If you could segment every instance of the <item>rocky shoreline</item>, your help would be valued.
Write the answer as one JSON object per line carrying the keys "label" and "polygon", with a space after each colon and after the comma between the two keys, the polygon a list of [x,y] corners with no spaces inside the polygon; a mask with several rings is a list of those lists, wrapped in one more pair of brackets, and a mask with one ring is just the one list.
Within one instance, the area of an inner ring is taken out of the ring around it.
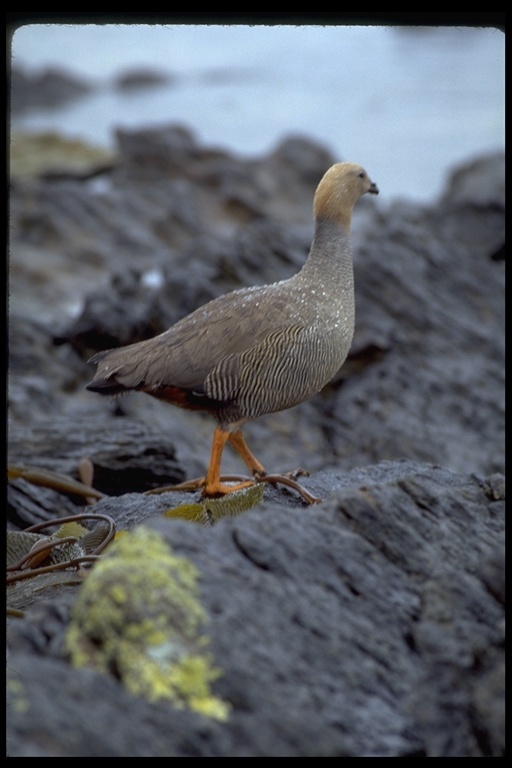
{"label": "rocky shoreline", "polygon": [[[249,161],[198,144],[186,127],[170,126],[118,134],[118,156],[89,174],[74,169],[12,178],[10,212],[8,464],[58,472],[76,480],[81,459],[92,462],[95,486],[106,495],[89,508],[84,497],[17,477],[8,483],[8,528],[15,531],[37,522],[93,509],[113,517],[119,530],[132,530],[143,521],[198,568],[202,604],[208,615],[212,654],[222,673],[213,688],[232,708],[228,722],[217,722],[164,702],[149,702],[126,691],[116,677],[71,667],[64,642],[78,585],[29,604],[24,617],[8,619],[8,751],[10,756],[341,756],[503,756],[504,559],[504,159],[500,154],[480,158],[450,173],[442,199],[427,207],[397,201],[377,207],[362,200],[353,227],[356,288],[356,333],[350,358],[330,386],[307,404],[255,423],[246,431],[250,446],[270,470],[281,471],[304,465],[312,474],[303,484],[325,501],[308,509],[290,489],[266,487],[263,500],[249,511],[205,527],[161,517],[170,507],[195,500],[187,494],[143,495],[149,488],[202,474],[208,460],[212,422],[139,395],[111,403],[83,390],[92,373],[85,360],[96,350],[153,336],[200,304],[235,287],[279,280],[297,271],[306,258],[312,234],[311,201],[318,179],[334,160],[324,148],[302,137],[290,137],[266,157]],[[239,462],[226,454],[226,472],[240,472]],[[384,199],[386,180],[376,179]]]}

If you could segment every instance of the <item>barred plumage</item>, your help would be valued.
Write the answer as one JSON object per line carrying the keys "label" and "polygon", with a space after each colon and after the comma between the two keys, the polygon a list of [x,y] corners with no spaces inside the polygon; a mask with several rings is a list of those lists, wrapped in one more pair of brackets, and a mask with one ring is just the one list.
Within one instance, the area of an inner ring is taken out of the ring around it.
{"label": "barred plumage", "polygon": [[223,446],[228,440],[240,454],[257,479],[262,479],[264,469],[247,448],[240,431],[241,425],[250,419],[294,406],[315,394],[330,380],[344,362],[350,348],[354,325],[354,294],[352,260],[349,237],[352,208],[361,195],[367,192],[379,193],[360,165],[339,162],[328,170],[319,184],[314,199],[315,235],[307,261],[299,273],[289,279],[271,285],[241,289],[209,302],[155,338],[119,349],[98,353],[90,361],[98,364],[96,375],[87,388],[107,395],[137,389],[176,405],[209,411],[218,421],[208,473],[198,486],[207,495],[221,495],[244,485],[229,486],[220,481],[220,460]]}

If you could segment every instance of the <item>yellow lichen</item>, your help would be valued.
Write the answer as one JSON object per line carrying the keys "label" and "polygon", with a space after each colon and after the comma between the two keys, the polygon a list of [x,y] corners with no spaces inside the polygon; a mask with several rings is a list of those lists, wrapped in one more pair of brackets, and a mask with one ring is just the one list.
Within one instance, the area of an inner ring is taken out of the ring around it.
{"label": "yellow lichen", "polygon": [[94,171],[96,169],[111,165],[115,159],[112,152],[103,148],[90,145],[78,139],[68,139],[52,131],[32,134],[20,133],[15,134],[11,137],[10,156],[10,167],[12,176],[16,178],[34,177],[49,172],[65,172],[81,174]]}
{"label": "yellow lichen", "polygon": [[141,527],[127,534],[110,546],[108,551],[94,567],[81,588],[74,607],[65,645],[75,666],[90,665],[105,673],[116,675],[131,692],[152,700],[167,699],[177,706],[187,706],[207,716],[226,719],[228,711],[227,705],[211,693],[210,685],[219,675],[205,649],[208,639],[204,631],[207,616],[198,598],[197,571],[189,560],[174,555],[162,537],[148,529]]}
{"label": "yellow lichen", "polygon": [[14,708],[17,713],[26,713],[29,709],[29,700],[24,683],[14,677],[7,680],[6,690],[7,698],[7,706]]}

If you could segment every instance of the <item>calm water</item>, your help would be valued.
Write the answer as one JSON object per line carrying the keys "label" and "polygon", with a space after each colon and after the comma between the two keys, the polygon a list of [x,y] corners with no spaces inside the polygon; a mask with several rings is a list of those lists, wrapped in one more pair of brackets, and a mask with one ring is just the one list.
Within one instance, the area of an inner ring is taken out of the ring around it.
{"label": "calm water", "polygon": [[[255,156],[268,152],[285,134],[303,134],[323,142],[338,158],[362,163],[379,185],[382,201],[398,196],[416,200],[431,201],[442,189],[448,168],[479,154],[504,148],[504,34],[496,29],[438,28],[246,26],[31,25],[17,30],[11,45],[15,63],[30,72],[49,66],[60,66],[99,85],[94,94],[56,111],[32,113],[15,122],[13,126],[33,130],[57,129],[68,136],[78,136],[103,145],[113,144],[113,128],[180,122],[193,129],[201,142],[223,147],[239,154]],[[114,77],[127,70],[146,66],[175,77],[171,85],[127,94],[113,88]]]}

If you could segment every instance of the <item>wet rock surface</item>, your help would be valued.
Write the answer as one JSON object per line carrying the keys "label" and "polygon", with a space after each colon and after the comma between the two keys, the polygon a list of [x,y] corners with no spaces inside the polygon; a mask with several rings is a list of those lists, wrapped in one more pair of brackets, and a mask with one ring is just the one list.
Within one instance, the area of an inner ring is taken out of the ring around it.
{"label": "wet rock surface", "polygon": [[[129,695],[115,679],[70,667],[62,646],[75,591],[48,596],[8,624],[9,755],[14,756],[334,755],[502,756],[504,748],[503,692],[504,342],[504,166],[502,156],[485,157],[454,171],[441,200],[429,207],[361,200],[353,225],[356,290],[356,333],[350,358],[331,384],[311,402],[248,426],[247,442],[270,472],[305,467],[313,474],[302,483],[324,503],[308,508],[291,489],[267,487],[262,505],[240,516],[203,527],[162,518],[166,509],[195,498],[183,493],[143,496],[148,488],[203,474],[209,455],[213,422],[139,395],[111,402],[83,390],[93,371],[85,361],[94,351],[150,337],[209,299],[237,287],[283,279],[298,270],[306,258],[312,235],[311,203],[316,183],[334,159],[321,147],[299,137],[287,139],[266,158],[246,160],[198,144],[184,127],[170,127],[119,134],[117,163],[93,178],[29,177],[13,181],[11,193],[9,352],[9,464],[50,469],[77,478],[80,461],[88,457],[95,468],[95,486],[107,494],[93,508],[113,517],[121,531],[143,522],[158,530],[179,554],[189,556],[199,569],[213,655],[222,673],[215,692],[233,705],[229,722],[219,723]],[[10,529],[84,510],[84,498],[17,478],[9,482],[8,517]],[[226,452],[225,473],[244,471],[237,460]],[[386,181],[376,178],[384,199]]]}

